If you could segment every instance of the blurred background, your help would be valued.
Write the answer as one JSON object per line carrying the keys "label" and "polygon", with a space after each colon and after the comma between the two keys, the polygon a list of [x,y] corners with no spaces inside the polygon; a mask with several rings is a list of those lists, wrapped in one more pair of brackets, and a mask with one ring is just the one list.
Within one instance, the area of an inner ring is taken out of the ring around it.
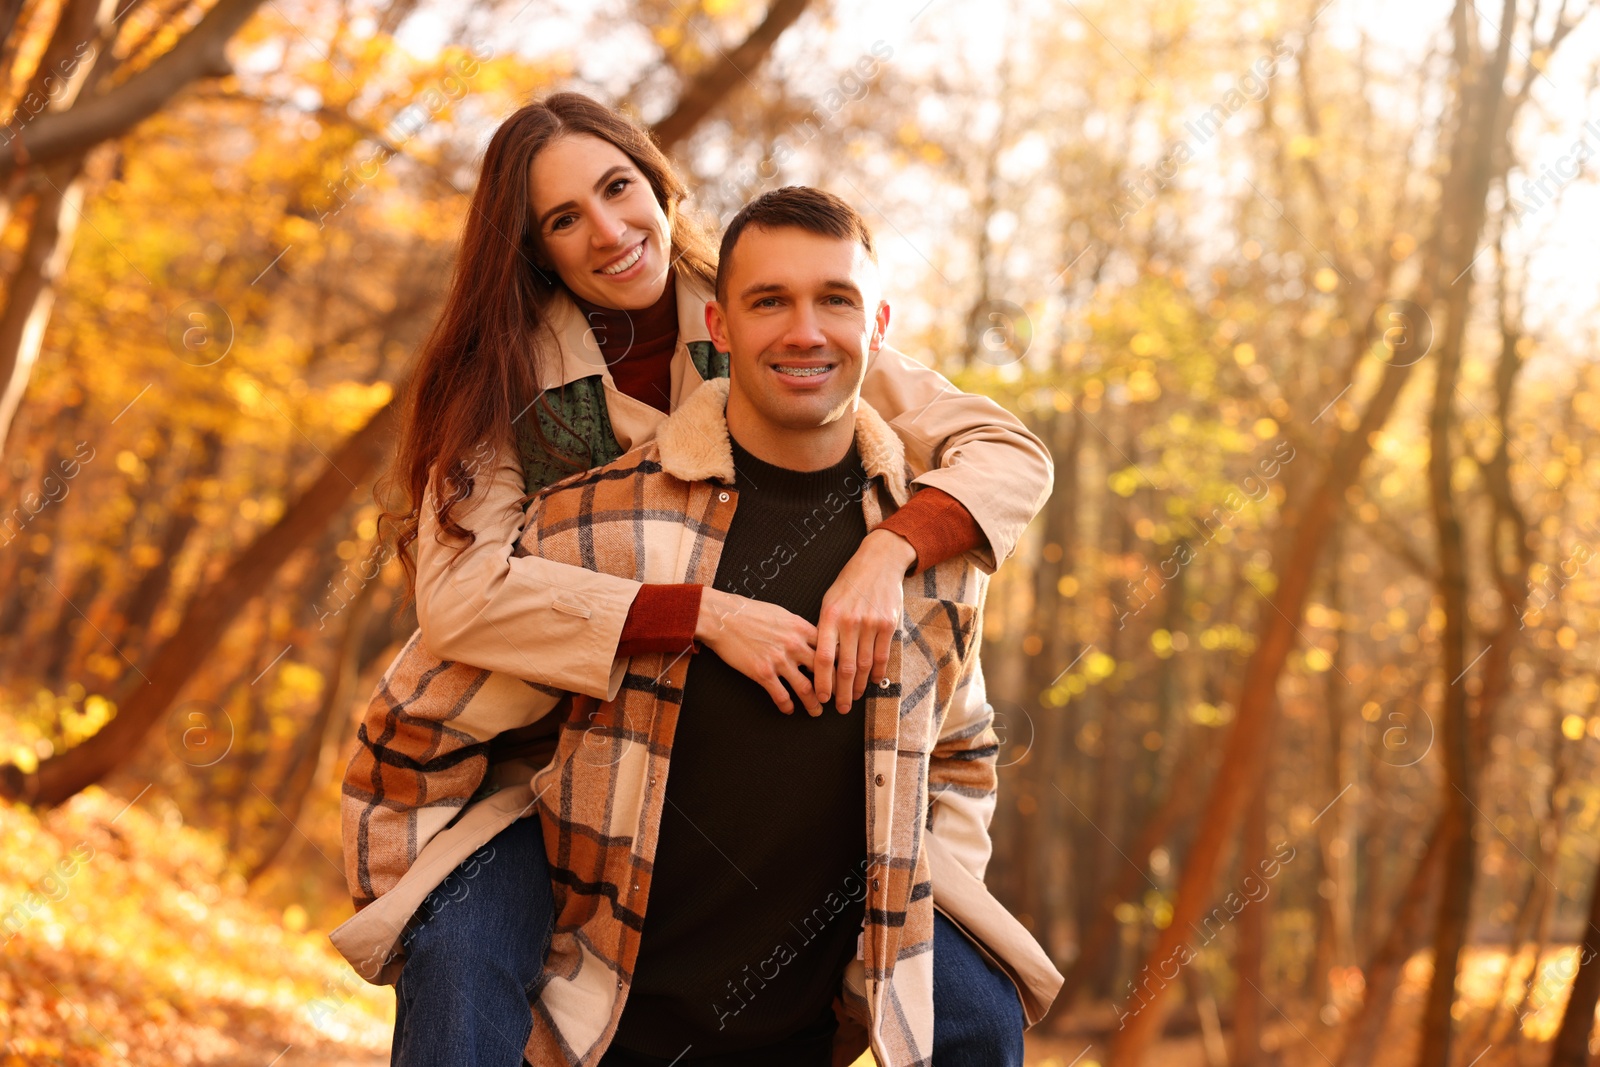
{"label": "blurred background", "polygon": [[497,122],[531,96],[574,87],[640,115],[690,180],[694,211],[715,227],[758,192],[794,182],[826,186],[864,211],[881,245],[898,347],[1015,410],[1054,451],[1055,493],[990,591],[984,663],[1004,745],[989,883],[1068,975],[1052,1015],[1027,1035],[1033,1065],[1585,1065],[1600,990],[1599,567],[1600,369],[1597,365],[1600,21],[1589,0],[893,0],[533,0],[440,4],[409,0],[0,0],[0,795],[0,1064],[386,1064],[393,992],[360,983],[324,936],[351,912],[339,860],[338,789],[356,718],[413,623],[394,551],[377,540],[372,484],[389,458],[395,389],[437,310],[482,150]]}

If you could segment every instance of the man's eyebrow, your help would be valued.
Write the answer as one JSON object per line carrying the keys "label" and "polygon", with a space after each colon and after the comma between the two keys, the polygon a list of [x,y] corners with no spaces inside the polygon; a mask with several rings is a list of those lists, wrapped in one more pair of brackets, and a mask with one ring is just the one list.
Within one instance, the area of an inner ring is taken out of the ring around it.
{"label": "man's eyebrow", "polygon": [[[755,283],[741,290],[738,297],[742,300],[757,296],[788,292],[788,286],[775,282]],[[853,282],[847,279],[827,279],[821,283],[820,288],[825,291],[844,292],[861,300],[861,289]]]}
{"label": "man's eyebrow", "polygon": [[[597,194],[619,173],[632,173],[632,168],[625,164],[617,164],[607,169],[592,187]],[[538,221],[538,228],[542,229],[546,221],[551,217],[563,211],[578,207],[576,201],[569,200],[551,208],[541,215]]]}
{"label": "man's eyebrow", "polygon": [[774,282],[760,282],[749,285],[739,292],[739,297],[742,301],[751,297],[775,293],[783,293],[789,291],[786,285]]}
{"label": "man's eyebrow", "polygon": [[845,292],[860,299],[862,295],[859,287],[852,281],[848,279],[829,279],[823,282],[822,288],[826,290],[840,291]]}

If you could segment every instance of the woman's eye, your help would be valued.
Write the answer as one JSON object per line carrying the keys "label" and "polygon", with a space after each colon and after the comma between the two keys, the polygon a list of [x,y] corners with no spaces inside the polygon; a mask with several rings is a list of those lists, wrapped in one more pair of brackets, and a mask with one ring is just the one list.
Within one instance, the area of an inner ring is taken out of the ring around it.
{"label": "woman's eye", "polygon": [[574,217],[570,215],[563,215],[554,220],[551,225],[552,232],[558,231],[564,228]]}
{"label": "woman's eye", "polygon": [[610,185],[608,191],[614,196],[619,194],[621,190],[632,183],[632,180],[627,178],[619,178]]}

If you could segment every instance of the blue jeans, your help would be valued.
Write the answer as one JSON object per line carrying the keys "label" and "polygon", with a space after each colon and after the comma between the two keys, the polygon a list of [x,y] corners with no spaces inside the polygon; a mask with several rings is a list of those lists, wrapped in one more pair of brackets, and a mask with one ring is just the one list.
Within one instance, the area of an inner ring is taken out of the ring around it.
{"label": "blue jeans", "polygon": [[[409,952],[396,987],[397,1005],[391,1067],[520,1067],[533,1020],[528,1006],[549,944],[553,922],[553,902],[539,819],[532,815],[511,824],[452,874],[425,900],[405,938]],[[936,911],[934,933],[934,1063],[939,1067],[1022,1067],[1024,1017],[1014,985],[947,919]],[[830,1059],[819,1052],[818,1067],[828,1067]]]}
{"label": "blue jeans", "polygon": [[539,818],[519,818],[449,875],[425,900],[405,936],[409,951],[396,986],[396,1023],[391,1058],[391,1067],[444,1067],[499,1064],[520,1067],[532,1025],[529,998],[539,977],[552,932],[554,907]]}
{"label": "blue jeans", "polygon": [[1023,1067],[1025,1020],[1016,987],[1003,971],[991,964],[952,922],[936,910],[934,932],[934,1045],[932,1061],[935,1067]]}

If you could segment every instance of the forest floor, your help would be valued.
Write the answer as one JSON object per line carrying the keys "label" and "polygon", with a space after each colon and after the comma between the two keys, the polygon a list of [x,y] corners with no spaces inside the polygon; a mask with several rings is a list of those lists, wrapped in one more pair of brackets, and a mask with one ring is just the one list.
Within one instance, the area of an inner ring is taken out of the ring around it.
{"label": "forest floor", "polygon": [[0,802],[0,1050],[0,1067],[43,1065],[205,1064],[220,1067],[380,1067],[388,1062],[393,991],[363,983],[331,947],[324,932],[305,929],[302,913],[269,911],[247,900],[242,879],[217,879],[225,865],[215,839],[96,788],[43,816]]}
{"label": "forest floor", "polygon": [[[360,982],[321,932],[307,928],[292,908],[284,914],[249,901],[242,880],[217,877],[227,867],[214,837],[190,828],[148,801],[137,803],[92,788],[60,808],[42,815],[0,802],[0,1067],[200,1064],[230,1067],[376,1067],[387,1064],[393,1014],[393,990]],[[1054,1043],[1030,1042],[1028,1065],[1067,1066]]]}
{"label": "forest floor", "polygon": [[[215,837],[183,826],[174,810],[92,789],[45,815],[0,802],[0,1067],[203,1064],[221,1067],[380,1067],[387,1062],[393,1014],[393,990],[362,983],[297,906],[280,912],[252,901],[238,877],[217,875],[228,868]],[[1574,946],[1554,946],[1542,959],[1537,1007],[1500,1047],[1487,1048],[1474,1067],[1527,1067],[1544,1062],[1564,1005]],[[1110,1008],[1086,1008],[1062,1026],[1047,1023],[1028,1034],[1027,1067],[1098,1067],[1104,1060]],[[1285,1004],[1288,1014],[1269,1027],[1264,1040],[1273,1067],[1310,1067],[1331,1062],[1340,1035],[1308,1010]],[[1505,951],[1478,947],[1466,953],[1458,1010],[1463,1032],[1481,1046],[1485,1012],[1500,998],[1507,959]],[[1408,1064],[1430,969],[1426,957],[1410,960],[1380,1059],[1372,1067]],[[1164,1067],[1209,1067],[1199,1034],[1165,1040],[1146,1061]]]}

